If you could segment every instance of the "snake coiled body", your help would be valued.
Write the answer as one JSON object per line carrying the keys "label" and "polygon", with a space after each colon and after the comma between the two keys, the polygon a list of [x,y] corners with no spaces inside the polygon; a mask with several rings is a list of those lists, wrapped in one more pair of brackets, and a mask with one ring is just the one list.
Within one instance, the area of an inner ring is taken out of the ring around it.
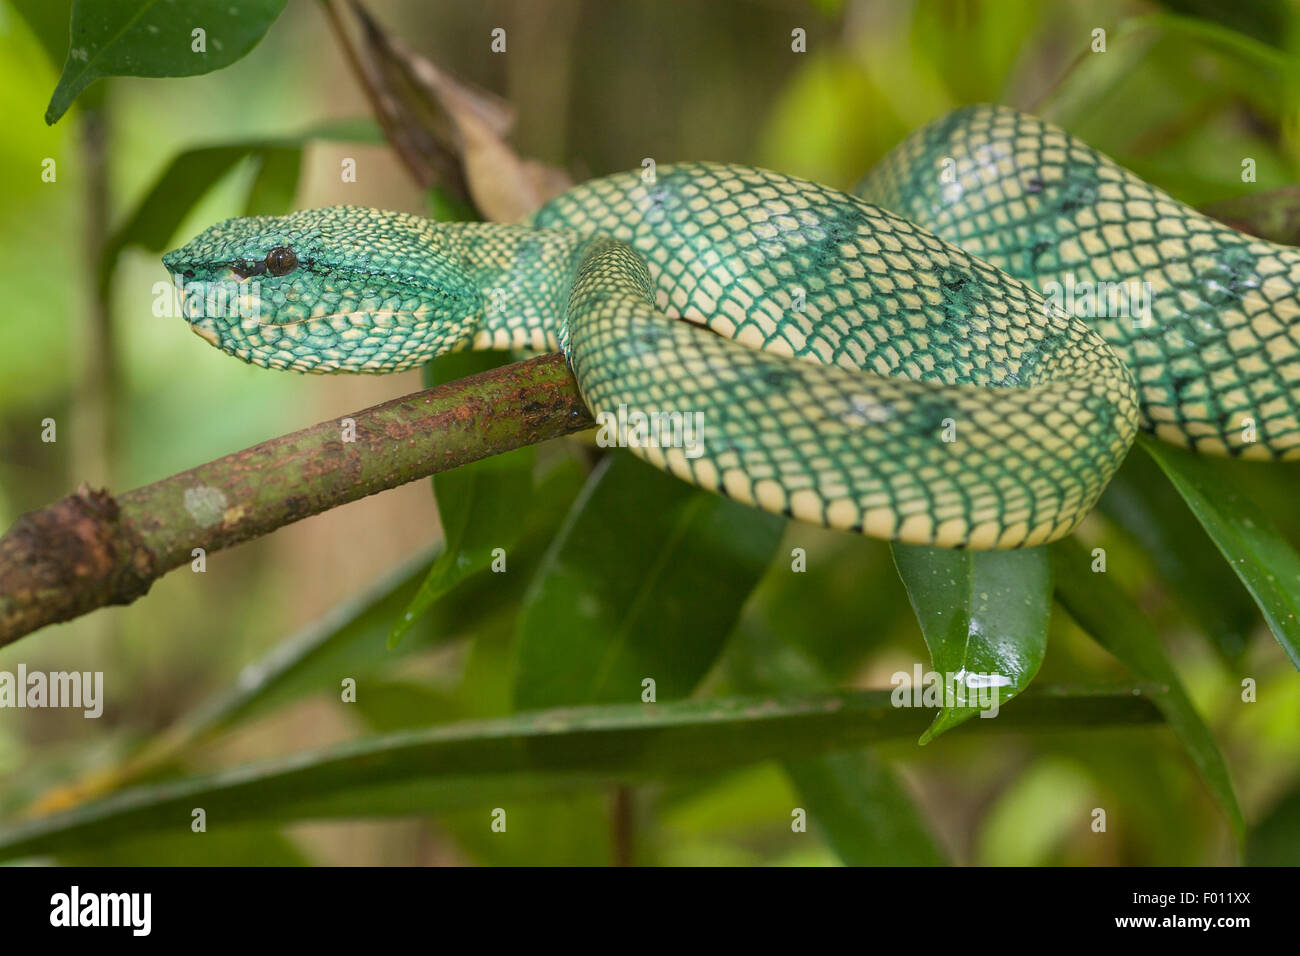
{"label": "snake coiled body", "polygon": [[[164,259],[179,281],[192,328],[221,348],[257,365],[311,371],[396,371],[457,348],[563,349],[587,404],[636,455],[696,485],[805,521],[910,543],[994,549],[1039,544],[1068,534],[1088,512],[1128,450],[1139,424],[1176,443],[1215,453],[1271,458],[1299,455],[1300,253],[1237,233],[1192,211],[1055,128],[1007,108],[973,107],[952,113],[911,137],[850,194],[777,173],[726,164],[692,163],[612,175],[566,191],[521,225],[438,223],[402,214],[342,207],[221,223]],[[1067,283],[1070,292],[1098,282],[1149,282],[1150,297],[1138,314],[1096,316],[1050,285]],[[637,429],[635,412],[666,424],[699,423],[696,442]]]}
{"label": "snake coiled body", "polygon": [[[1059,129],[1008,108],[974,107],[956,111],[918,132],[891,153],[858,186],[856,193],[895,211],[1005,271],[1041,288],[1071,284],[1143,285],[1150,316],[1094,316],[1088,320],[1127,363],[1138,383],[1143,425],[1164,440],[1205,453],[1261,459],[1300,457],[1300,250],[1251,237],[1196,212]],[[953,178],[932,175],[948,156],[956,162]]]}

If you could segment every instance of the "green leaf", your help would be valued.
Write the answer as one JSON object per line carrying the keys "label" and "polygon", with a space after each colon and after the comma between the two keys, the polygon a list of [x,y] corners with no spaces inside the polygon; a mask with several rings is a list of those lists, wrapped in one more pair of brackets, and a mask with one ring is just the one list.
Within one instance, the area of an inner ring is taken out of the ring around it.
{"label": "green leaf", "polygon": [[[99,769],[89,780],[74,785],[78,793],[101,794],[158,774],[182,756],[238,722],[260,715],[306,694],[337,690],[340,674],[359,678],[385,658],[380,652],[393,615],[408,602],[435,555],[431,549],[407,560],[246,666],[234,683],[197,704],[161,733],[148,740],[119,765],[110,770]],[[436,636],[450,636],[450,630],[431,625],[409,647],[427,646]]]}
{"label": "green leaf", "polygon": [[[429,813],[463,806],[509,806],[547,792],[710,773],[772,759],[796,759],[917,735],[927,719],[919,709],[893,707],[889,690],[810,695],[713,699],[559,709],[370,737],[204,776],[137,787],[59,814],[18,823],[0,832],[0,860],[94,846],[140,833],[188,827],[192,807],[204,807],[210,828],[238,823]],[[1048,688],[1024,696],[994,721],[975,721],[974,732],[1035,731],[1154,723],[1161,718],[1149,695],[1162,693],[1155,687],[1124,687],[1098,692]]]}
{"label": "green leaf", "polygon": [[196,148],[184,151],[175,157],[125,223],[110,240],[110,248],[114,253],[131,243],[155,252],[163,251],[183,220],[196,203],[241,160],[260,151],[260,142],[249,142]]}
{"label": "green leaf", "polygon": [[[799,522],[789,524],[780,560],[776,560],[755,597],[754,610],[770,632],[780,635],[783,642],[807,654],[824,676],[820,686],[799,689],[822,689],[852,680],[870,655],[879,650],[879,643],[913,617],[907,595],[898,577],[888,543],[876,539],[829,530]],[[804,571],[793,571],[794,548],[801,548]],[[778,674],[774,685],[765,689],[792,689]],[[808,608],[817,608],[816,627],[809,627]],[[870,621],[869,633],[864,633],[863,621]]]}
{"label": "green leaf", "polygon": [[1285,52],[1235,30],[1202,19],[1166,13],[1158,13],[1126,19],[1121,25],[1121,32],[1149,27],[1154,27],[1164,32],[1196,40],[1208,47],[1230,54],[1235,60],[1275,73],[1292,82],[1300,71],[1300,65]]}
{"label": "green leaf", "polygon": [[384,733],[425,727],[467,718],[454,695],[427,683],[415,683],[408,680],[385,680],[381,678],[366,681],[366,694],[358,695],[354,707],[369,729]]}
{"label": "green leaf", "polygon": [[[383,660],[382,648],[393,616],[409,601],[436,554],[429,548],[398,565],[365,588],[274,647],[261,658],[250,663],[231,686],[182,717],[165,736],[191,741],[212,735],[248,717],[267,712],[298,697],[325,689],[336,690],[339,675],[358,676],[359,669]],[[452,635],[432,628],[421,629],[420,641],[411,646],[422,646]]]}
{"label": "green leaf", "polygon": [[1300,670],[1300,556],[1276,528],[1267,514],[1252,500],[1232,485],[1223,462],[1213,462],[1141,434],[1138,442],[1162,468],[1257,603],[1269,627],[1295,667]]}
{"label": "green leaf", "polygon": [[[530,511],[536,448],[529,446],[494,456],[433,476],[432,481],[444,535],[444,550],[402,616],[394,620],[387,646],[395,648],[407,630],[455,585],[468,576],[488,570],[498,549],[505,553],[505,573],[509,572],[509,552],[525,525],[524,517]],[[427,364],[425,378],[426,386],[452,381],[496,367],[508,358],[504,353],[472,351],[446,354]]]}
{"label": "green leaf", "polygon": [[1148,455],[1130,455],[1103,495],[1099,507],[1121,531],[1137,542],[1152,560],[1162,579],[1167,583],[1186,619],[1203,632],[1230,667],[1239,663],[1246,648],[1247,640],[1259,617],[1252,598],[1237,580],[1225,575],[1222,557],[1202,528],[1187,520],[1186,507],[1170,493],[1167,479]]}
{"label": "green leaf", "polygon": [[247,216],[270,215],[282,215],[292,210],[299,181],[302,151],[300,147],[271,147],[261,151],[259,169],[247,196],[243,214]]}
{"label": "green leaf", "polygon": [[57,68],[68,54],[72,0],[10,0],[10,2],[38,40],[53,67]]}
{"label": "green leaf", "polygon": [[268,155],[279,155],[272,172],[275,183],[265,182],[259,173],[248,201],[249,206],[284,199],[287,177],[283,167],[289,162],[284,153],[292,151],[299,156],[302,145],[315,140],[378,142],[383,137],[370,121],[347,120],[321,124],[287,137],[254,139],[188,149],[176,155],[110,242],[113,255],[128,245],[138,245],[155,252],[163,251],[195,204],[242,159],[252,156],[262,159],[264,172]]}
{"label": "green leaf", "polygon": [[205,74],[227,66],[245,56],[260,40],[284,8],[286,0],[169,0],[75,0],[72,11],[70,44],[61,76],[45,113],[46,124],[54,124],[88,85],[105,76],[167,77]]}
{"label": "green leaf", "polygon": [[401,616],[396,619],[390,631],[388,648],[396,647],[407,630],[453,587],[468,576],[487,571],[494,561],[494,554],[500,548],[506,574],[510,569],[510,551],[525,525],[525,516],[531,505],[535,448],[529,446],[479,461],[439,475],[435,481],[438,505],[444,526],[445,542],[443,553],[433,564],[419,590]]}
{"label": "green leaf", "polygon": [[1171,664],[1157,632],[1130,597],[1109,578],[1111,572],[1093,573],[1091,555],[1071,537],[1050,546],[1059,601],[1080,626],[1140,677],[1164,687],[1166,691],[1157,702],[1169,724],[1227,816],[1239,841],[1244,833],[1244,821],[1226,764],[1209,730],[1191,702]]}
{"label": "green leaf", "polygon": [[[265,713],[301,696],[327,689],[336,692],[339,675],[363,676],[390,665],[393,655],[383,653],[392,622],[409,605],[436,558],[435,549],[427,549],[407,560],[246,667],[236,684],[178,722],[187,737],[213,733],[249,716]],[[510,574],[464,581],[453,589],[435,611],[414,625],[400,654],[438,645],[481,628],[485,618],[521,602],[530,567],[535,567],[564,517],[569,503],[582,483],[576,468],[556,467],[547,471],[539,484],[517,548],[517,558]]]}
{"label": "green leaf", "polygon": [[[390,693],[382,675],[402,656],[501,626],[513,629],[513,616],[522,599],[524,588],[582,482],[575,469],[551,468],[540,487],[523,536],[512,555],[516,574],[468,579],[451,590],[432,612],[416,623],[406,643],[394,653],[383,653],[392,621],[409,605],[435,556],[433,548],[414,556],[243,668],[237,681],[200,703],[160,734],[150,738],[113,769],[98,769],[89,779],[75,783],[72,788],[85,799],[164,772],[232,726],[257,717],[309,695],[327,693],[336,701],[340,677],[349,676]],[[493,698],[480,684],[473,688],[475,706]],[[485,666],[502,673],[508,664],[503,653],[501,661],[489,660]],[[494,710],[499,713],[509,693],[503,687]],[[429,711],[419,725],[427,725],[435,711]],[[371,702],[369,691],[360,699]]]}
{"label": "green leaf", "polygon": [[938,866],[946,863],[920,819],[910,797],[891,769],[868,750],[787,761],[784,766],[797,791],[809,806],[809,813],[841,860],[851,866]]}
{"label": "green leaf", "polygon": [[[840,859],[848,865],[938,865],[945,862],[921,814],[891,768],[873,752],[857,751],[813,756],[787,761],[782,765],[803,806]],[[821,649],[804,645],[803,628],[772,627],[747,615],[744,630],[733,642],[727,657],[727,673],[745,693],[811,692],[830,691],[832,684],[823,664],[812,656]],[[871,548],[869,564],[848,562],[847,573],[873,570],[893,579],[887,568],[878,566],[876,550]],[[811,563],[807,572],[792,574],[778,567],[773,575],[783,584],[787,578],[808,578],[813,583],[816,566]],[[826,595],[813,590],[810,602],[800,602],[799,607],[822,606]],[[845,552],[834,555],[842,562]]]}
{"label": "green leaf", "polygon": [[766,568],[780,538],[783,520],[697,489],[624,453],[609,455],[593,473],[528,592],[520,628],[515,700],[518,709],[639,699],[645,679],[654,679],[658,701],[688,696],[715,661],[742,608]]}
{"label": "green leaf", "polygon": [[[433,821],[439,832],[449,833],[477,865],[600,865],[610,862],[608,796],[599,792],[577,794],[566,791],[548,798],[544,791],[526,803],[512,804],[508,809],[508,840],[503,840],[485,823],[489,818],[483,807],[442,809]],[[355,705],[369,728],[383,732],[427,727],[447,720],[467,718],[466,703],[477,705],[483,694],[482,682],[467,674],[452,693],[404,681],[376,683],[370,680]],[[476,652],[484,641],[480,634],[475,645]]]}
{"label": "green leaf", "polygon": [[[457,845],[479,865],[600,865],[610,862],[608,800],[604,793],[575,794],[568,791],[548,799],[543,791],[541,798],[508,807],[509,840],[504,840],[487,825],[488,815],[483,808],[448,808],[437,814],[435,824],[439,831],[452,835]],[[421,727],[467,716],[461,701],[482,691],[467,676],[453,694],[409,682],[368,682],[356,705],[368,727],[384,732]]]}
{"label": "green leaf", "polygon": [[1253,866],[1300,866],[1300,787],[1284,795],[1269,813],[1251,833],[1246,852],[1246,862]]}
{"label": "green leaf", "polygon": [[892,546],[896,565],[906,587],[931,656],[932,666],[944,681],[944,705],[920,740],[922,744],[990,707],[996,700],[999,706],[1025,689],[1039,669],[1045,652],[1051,599],[1050,561],[1044,548],[983,552],[897,545]]}
{"label": "green leaf", "polygon": [[253,861],[259,866],[297,867],[313,864],[290,840],[271,827],[260,825],[222,826],[197,835],[185,824],[166,833],[147,834],[84,849],[70,849],[59,854],[59,863],[64,866],[91,867],[95,866],[210,867],[248,866]]}
{"label": "green leaf", "polygon": [[1246,4],[1226,4],[1218,0],[1160,0],[1160,4],[1178,14],[1199,20],[1216,22],[1229,29],[1249,36],[1271,45],[1280,47],[1287,41],[1289,24],[1288,11],[1294,9],[1294,4],[1287,0],[1259,0]]}

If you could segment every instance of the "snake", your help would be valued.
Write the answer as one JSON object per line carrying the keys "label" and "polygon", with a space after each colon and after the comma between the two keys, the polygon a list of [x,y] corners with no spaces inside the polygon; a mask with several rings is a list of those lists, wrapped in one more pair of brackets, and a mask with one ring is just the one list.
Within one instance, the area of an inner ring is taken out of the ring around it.
{"label": "snake", "polygon": [[1300,251],[1241,233],[1190,208],[1054,125],[1008,107],[982,105],[959,108],[909,135],[849,192],[754,167],[706,161],[644,166],[574,185],[519,223],[437,222],[410,214],[346,206],[228,219],[164,256],[190,329],[225,352],[262,367],[307,372],[397,372],[463,348],[562,352],[605,440],[694,485],[793,519],[907,544],[979,549],[1025,548],[1065,537],[1087,516],[1141,430],[1197,453],[1255,459],[1300,458]]}

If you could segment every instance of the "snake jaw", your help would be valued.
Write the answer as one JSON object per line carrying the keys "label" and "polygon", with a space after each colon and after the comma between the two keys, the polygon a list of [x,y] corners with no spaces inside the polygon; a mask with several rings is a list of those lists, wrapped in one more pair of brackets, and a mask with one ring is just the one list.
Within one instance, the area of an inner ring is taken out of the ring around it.
{"label": "snake jaw", "polygon": [[219,334],[215,328],[206,320],[202,320],[203,324],[197,321],[190,322],[190,328],[192,332],[215,347],[221,348],[221,339]]}

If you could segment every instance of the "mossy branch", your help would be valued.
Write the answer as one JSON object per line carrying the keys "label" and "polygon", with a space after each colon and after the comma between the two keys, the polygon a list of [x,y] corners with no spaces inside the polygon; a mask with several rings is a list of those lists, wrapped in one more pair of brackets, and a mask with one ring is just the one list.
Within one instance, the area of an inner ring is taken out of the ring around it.
{"label": "mossy branch", "polygon": [[118,496],[85,487],[47,507],[20,516],[0,540],[0,647],[46,625],[74,618],[102,606],[130,603],[147,592],[154,579],[191,561],[196,547],[211,553],[266,534],[282,526],[378,492],[467,463],[590,427],[593,423],[561,354],[554,353],[503,367],[397,399],[259,444]]}

